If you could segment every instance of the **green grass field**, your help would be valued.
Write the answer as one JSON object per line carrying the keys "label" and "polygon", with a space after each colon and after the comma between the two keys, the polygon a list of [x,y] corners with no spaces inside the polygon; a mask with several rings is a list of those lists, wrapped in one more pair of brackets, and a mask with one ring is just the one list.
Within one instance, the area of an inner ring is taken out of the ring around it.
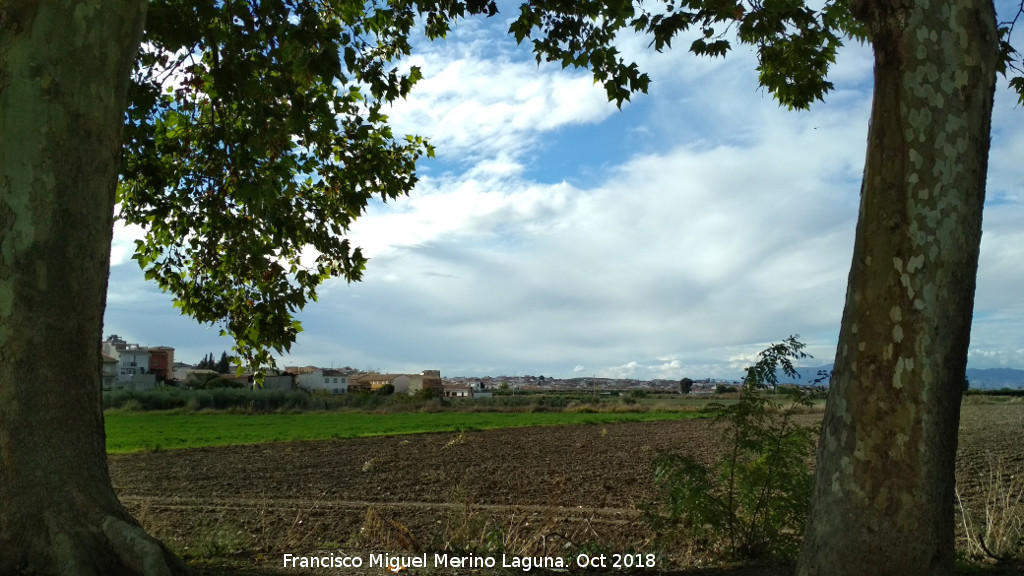
{"label": "green grass field", "polygon": [[391,413],[317,412],[291,414],[241,414],[161,412],[126,412],[110,411],[105,414],[108,453],[114,453],[303,440],[316,440],[373,436],[550,425],[589,424],[695,418],[701,414],[688,412],[595,413],[561,412],[516,413],[484,412]]}

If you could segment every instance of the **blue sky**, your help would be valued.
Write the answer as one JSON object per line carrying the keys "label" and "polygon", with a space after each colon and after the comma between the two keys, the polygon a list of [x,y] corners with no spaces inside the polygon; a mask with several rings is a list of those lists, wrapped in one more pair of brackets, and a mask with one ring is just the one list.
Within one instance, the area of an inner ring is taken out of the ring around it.
{"label": "blue sky", "polygon": [[[586,73],[537,62],[507,34],[508,17],[463,21],[445,42],[419,43],[409,63],[421,66],[425,79],[389,113],[397,132],[427,135],[437,148],[437,158],[420,164],[421,181],[412,196],[386,205],[375,203],[351,231],[353,240],[371,259],[362,283],[330,282],[300,316],[305,328],[289,355],[278,362],[395,371],[441,370],[444,375],[529,374],[641,378],[735,377],[767,343],[799,333],[819,365],[833,360],[850,262],[870,103],[871,57],[869,49],[855,44],[843,50],[831,77],[837,89],[809,112],[789,112],[757,86],[754,54],[741,47],[724,59],[698,59],[682,49],[656,55],[641,38],[622,38],[623,51],[653,77],[650,92],[617,109]],[[1024,113],[1002,81],[997,91],[988,195],[970,363],[975,368],[1024,367],[1024,164]],[[116,227],[105,330],[141,344],[174,346],[178,360],[197,361],[205,354],[231,348],[216,329],[180,316],[168,297],[146,281],[130,256],[132,229]]]}

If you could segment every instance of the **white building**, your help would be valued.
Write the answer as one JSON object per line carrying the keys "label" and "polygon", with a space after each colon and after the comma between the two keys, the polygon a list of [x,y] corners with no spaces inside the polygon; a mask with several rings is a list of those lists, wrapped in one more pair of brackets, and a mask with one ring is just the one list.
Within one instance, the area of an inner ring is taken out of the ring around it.
{"label": "white building", "polygon": [[319,391],[326,391],[332,394],[344,394],[348,392],[348,377],[338,370],[324,369],[317,368],[308,372],[302,373],[296,376],[296,385],[300,388],[310,392]]}
{"label": "white building", "polygon": [[156,384],[156,374],[150,370],[150,349],[134,344],[129,344],[118,336],[112,335],[106,340],[102,342],[102,353],[108,357],[117,360],[117,367],[116,382],[112,386],[119,388],[140,389],[153,388]]}

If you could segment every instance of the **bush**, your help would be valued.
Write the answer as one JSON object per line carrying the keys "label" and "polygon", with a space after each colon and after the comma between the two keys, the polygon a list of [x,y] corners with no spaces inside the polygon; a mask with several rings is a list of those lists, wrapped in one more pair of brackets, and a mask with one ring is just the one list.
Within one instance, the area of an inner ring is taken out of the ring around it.
{"label": "bush", "polygon": [[224,378],[221,374],[197,372],[189,375],[185,382],[186,386],[193,389],[235,388],[245,388],[246,385],[236,380],[229,380]]}
{"label": "bush", "polygon": [[808,510],[813,477],[808,465],[817,436],[815,427],[799,426],[793,420],[798,407],[810,405],[810,396],[799,389],[791,389],[783,398],[793,401],[787,409],[776,394],[766,394],[765,389],[777,390],[776,368],[781,367],[788,376],[797,375],[790,360],[807,357],[802,351],[804,345],[792,336],[781,344],[773,345],[761,353],[758,363],[749,368],[741,389],[739,402],[722,410],[717,419],[724,424],[727,453],[710,468],[688,455],[665,453],[655,458],[655,476],[663,498],[651,520],[659,531],[685,531],[696,544],[733,558],[794,560]]}
{"label": "bush", "polygon": [[422,388],[417,390],[410,395],[412,399],[421,400],[428,400],[432,399],[441,395],[436,389],[432,388]]}

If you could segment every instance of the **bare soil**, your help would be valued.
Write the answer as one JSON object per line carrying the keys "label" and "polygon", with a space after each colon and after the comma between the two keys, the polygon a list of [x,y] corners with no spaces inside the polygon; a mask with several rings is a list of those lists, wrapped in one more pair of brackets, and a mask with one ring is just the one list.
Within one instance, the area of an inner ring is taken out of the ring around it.
{"label": "bare soil", "polygon": [[[203,573],[281,574],[352,573],[341,569],[318,572],[282,568],[282,554],[332,553],[365,556],[368,549],[480,551],[480,543],[500,538],[504,548],[535,555],[557,554],[568,544],[614,553],[651,549],[652,535],[641,510],[654,496],[651,459],[662,450],[683,451],[711,462],[721,450],[720,431],[709,419],[642,423],[548,427],[309,442],[298,442],[129,454],[110,456],[110,474],[120,498],[150,532],[196,563]],[[957,468],[964,498],[978,498],[991,461],[1024,472],[1024,404],[964,406]],[[717,568],[713,574],[789,574],[787,567]],[[697,570],[694,558],[659,556],[657,571],[687,566]],[[230,569],[208,559],[212,557],[229,558]],[[821,415],[806,415],[809,424]]]}

